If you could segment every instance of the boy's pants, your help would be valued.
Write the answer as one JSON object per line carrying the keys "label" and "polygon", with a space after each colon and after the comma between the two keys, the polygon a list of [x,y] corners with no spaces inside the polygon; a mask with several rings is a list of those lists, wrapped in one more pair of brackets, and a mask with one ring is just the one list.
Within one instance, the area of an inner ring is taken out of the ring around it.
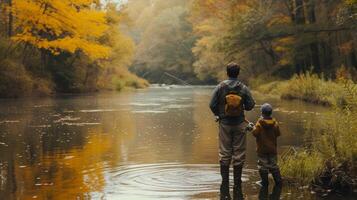
{"label": "boy's pants", "polygon": [[279,168],[277,164],[277,155],[271,154],[267,154],[263,155],[258,155],[258,169],[264,171],[273,172],[279,169]]}
{"label": "boy's pants", "polygon": [[243,166],[244,162],[245,162],[246,144],[246,135],[245,131],[247,124],[244,122],[238,125],[228,125],[220,123],[219,126],[219,152],[220,164],[223,165],[229,166],[233,160],[233,166]]}

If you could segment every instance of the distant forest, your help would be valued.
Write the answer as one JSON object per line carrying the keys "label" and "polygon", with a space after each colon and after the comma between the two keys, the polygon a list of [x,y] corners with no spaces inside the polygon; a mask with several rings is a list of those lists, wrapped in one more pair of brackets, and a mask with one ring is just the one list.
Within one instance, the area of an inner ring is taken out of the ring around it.
{"label": "distant forest", "polygon": [[239,63],[243,68],[243,78],[262,76],[274,76],[282,78],[289,78],[296,73],[311,71],[315,73],[321,73],[330,78],[334,78],[337,69],[343,67],[356,78],[357,64],[357,36],[356,31],[357,21],[357,0],[337,0],[333,1],[317,0],[179,0],[167,1],[163,0],[130,0],[125,10],[134,21],[131,34],[138,44],[134,62],[133,70],[152,81],[158,81],[161,77],[163,71],[168,71],[183,79],[194,81],[196,77],[207,82],[213,82],[224,77],[224,65],[231,61]]}
{"label": "distant forest", "polygon": [[235,61],[242,66],[242,78],[249,82],[249,78],[272,77],[278,79],[289,79],[295,74],[310,72],[334,79],[339,68],[355,80],[357,76],[357,43],[356,39],[357,1],[353,0],[184,0],[139,0],[117,1],[83,0],[0,0],[0,97],[14,97],[32,95],[46,96],[57,93],[72,93],[91,92],[104,89],[113,90],[121,90],[129,87],[142,88],[151,83],[181,84],[173,76],[192,84],[212,84],[224,78],[224,67],[228,62]]}

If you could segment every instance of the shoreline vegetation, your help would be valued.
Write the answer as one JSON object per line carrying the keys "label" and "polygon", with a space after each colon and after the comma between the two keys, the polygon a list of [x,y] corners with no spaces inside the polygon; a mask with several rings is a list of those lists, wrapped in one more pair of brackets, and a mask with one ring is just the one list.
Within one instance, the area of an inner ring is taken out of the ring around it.
{"label": "shoreline vegetation", "polygon": [[133,61],[135,42],[126,30],[129,22],[126,15],[118,4],[110,3],[103,4],[99,1],[27,1],[18,0],[0,2],[0,98],[11,98],[35,96],[50,96],[63,93],[88,93],[103,90],[115,90],[120,91],[127,87],[132,88],[142,88],[148,86],[148,82],[128,70]]}
{"label": "shoreline vegetation", "polygon": [[[266,94],[277,96],[282,99],[289,100],[300,100],[305,102],[310,103],[331,107],[335,105],[340,105],[344,104],[348,95],[345,90],[345,79],[349,79],[350,75],[347,73],[343,73],[343,75],[339,75],[339,71],[345,71],[345,67],[338,70],[336,80],[327,79],[323,77],[323,75],[320,76],[311,72],[294,75],[291,79],[287,80],[277,80],[269,81],[269,79],[260,78],[250,81],[253,89],[261,93]],[[351,82],[352,85],[356,85],[352,80]]]}
{"label": "shoreline vegetation", "polygon": [[336,81],[323,79],[319,75],[308,73],[296,75],[289,80],[281,81],[274,81],[263,84],[258,84],[267,81],[257,80],[252,84],[254,89],[262,93],[275,95],[288,100],[295,99],[320,105],[329,106],[331,110],[323,120],[318,125],[306,124],[304,136],[306,140],[304,146],[298,149],[292,148],[285,152],[280,159],[280,163],[282,174],[289,183],[297,183],[300,185],[309,185],[312,190],[321,194],[325,195],[331,192],[342,194],[351,194],[356,192],[357,186],[357,138],[355,135],[357,131],[357,84],[343,76]]}

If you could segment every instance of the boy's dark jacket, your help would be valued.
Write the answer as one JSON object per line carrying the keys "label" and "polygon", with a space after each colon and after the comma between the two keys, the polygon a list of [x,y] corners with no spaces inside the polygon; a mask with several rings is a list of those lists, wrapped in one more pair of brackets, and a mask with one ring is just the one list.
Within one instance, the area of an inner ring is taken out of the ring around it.
{"label": "boy's dark jacket", "polygon": [[279,137],[281,133],[280,132],[279,126],[277,121],[273,118],[269,119],[266,119],[260,118],[256,124],[255,128],[252,133],[256,138],[257,147],[257,151],[258,155],[264,155],[268,154],[275,155],[277,154],[277,137]]}
{"label": "boy's dark jacket", "polygon": [[223,81],[219,84],[217,86],[213,92],[213,94],[210,103],[210,108],[214,115],[220,117],[220,122],[224,124],[231,125],[237,125],[245,121],[244,111],[241,116],[233,117],[225,117],[224,115],[225,95],[226,87],[239,90],[240,96],[242,97],[243,103],[243,109],[248,111],[253,109],[255,105],[255,102],[247,86],[246,86],[236,78],[230,78],[227,80]]}

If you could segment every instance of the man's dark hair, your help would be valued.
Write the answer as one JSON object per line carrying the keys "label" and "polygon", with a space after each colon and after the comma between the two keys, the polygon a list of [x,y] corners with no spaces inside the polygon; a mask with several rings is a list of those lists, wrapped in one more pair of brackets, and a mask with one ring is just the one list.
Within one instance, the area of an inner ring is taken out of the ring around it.
{"label": "man's dark hair", "polygon": [[236,63],[232,62],[228,64],[226,68],[228,77],[233,78],[237,78],[240,72],[240,66]]}

